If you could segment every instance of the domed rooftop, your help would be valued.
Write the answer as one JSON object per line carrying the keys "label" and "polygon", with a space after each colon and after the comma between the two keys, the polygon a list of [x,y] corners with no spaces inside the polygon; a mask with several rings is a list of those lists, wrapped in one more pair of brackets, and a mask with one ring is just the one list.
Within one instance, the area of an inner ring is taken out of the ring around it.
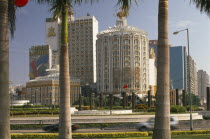
{"label": "domed rooftop", "polygon": [[118,33],[116,34],[121,33],[127,32],[132,33],[139,33],[143,35],[147,35],[147,32],[136,27],[129,26],[127,25],[127,21],[124,17],[124,15],[120,12],[116,15],[120,18],[118,20],[117,18],[116,24],[117,25],[113,27],[109,27],[109,28],[105,30],[100,32],[97,36],[111,33]]}

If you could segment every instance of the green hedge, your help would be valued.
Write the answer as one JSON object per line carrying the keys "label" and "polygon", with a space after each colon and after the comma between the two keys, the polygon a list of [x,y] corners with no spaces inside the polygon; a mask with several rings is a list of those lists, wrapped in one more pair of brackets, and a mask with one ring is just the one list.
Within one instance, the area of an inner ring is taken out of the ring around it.
{"label": "green hedge", "polygon": [[[11,125],[11,130],[28,130],[37,129],[41,129],[46,126],[48,125],[38,124],[24,124],[18,125],[20,124],[14,124],[16,125]],[[128,124],[126,123],[92,123],[88,124],[78,124],[79,126],[79,128],[103,128],[101,127],[105,128],[106,127],[119,125],[124,124]]]}
{"label": "green hedge", "polygon": [[13,130],[29,130],[38,129],[42,129],[44,127],[48,125],[33,124],[23,124],[21,125],[10,125],[12,131]]}
{"label": "green hedge", "polygon": [[[171,131],[171,135],[192,135],[205,134],[210,134],[210,130],[195,130],[193,131]],[[149,134],[147,135],[152,136],[153,132],[152,133],[151,131],[147,133]]]}
{"label": "green hedge", "polygon": [[15,110],[11,110],[10,113],[11,116],[16,115],[26,115],[31,114],[29,115],[37,114],[35,115],[44,114],[59,114],[59,109],[13,109]]}
{"label": "green hedge", "polygon": [[[148,133],[146,132],[118,132],[114,133],[72,133],[72,137],[75,138],[109,138],[132,137],[144,137],[148,136]],[[42,138],[47,139],[57,139],[58,137],[58,133],[28,133],[24,134],[18,133],[12,133],[11,136],[12,139],[44,139]]]}
{"label": "green hedge", "polygon": [[[72,133],[73,138],[115,138],[132,137],[142,137],[151,136],[152,134],[152,132],[116,132],[114,133]],[[11,135],[12,139],[46,139],[57,139],[58,137],[58,133],[23,133],[12,133]],[[174,135],[192,135],[210,134],[210,130],[196,130],[194,131],[172,131],[171,134]]]}
{"label": "green hedge", "polygon": [[23,105],[21,106],[10,106],[10,108],[13,108],[11,109],[16,108],[42,108],[47,106],[41,105]]}
{"label": "green hedge", "polygon": [[[192,111],[201,111],[202,109],[196,105],[192,105]],[[190,106],[186,106],[187,111],[190,111]]]}
{"label": "green hedge", "polygon": [[200,134],[210,134],[210,130],[195,130],[193,131],[172,131],[172,135],[187,135]]}
{"label": "green hedge", "polygon": [[171,113],[181,113],[186,112],[186,108],[184,106],[178,105],[172,105],[170,108]]}

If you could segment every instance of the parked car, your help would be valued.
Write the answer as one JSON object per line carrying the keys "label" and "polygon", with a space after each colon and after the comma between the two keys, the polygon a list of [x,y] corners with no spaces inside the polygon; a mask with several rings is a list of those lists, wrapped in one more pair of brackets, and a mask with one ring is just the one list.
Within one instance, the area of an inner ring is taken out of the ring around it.
{"label": "parked car", "polygon": [[[50,125],[43,127],[44,132],[45,131],[51,132],[55,131],[59,131],[59,123],[57,123],[55,124]],[[78,129],[80,127],[78,125],[72,124],[72,131],[74,131]]]}
{"label": "parked car", "polygon": [[[152,131],[154,128],[155,118],[151,118],[146,122],[137,124],[137,129],[140,131]],[[178,129],[179,121],[176,117],[170,117],[170,122],[171,130]]]}

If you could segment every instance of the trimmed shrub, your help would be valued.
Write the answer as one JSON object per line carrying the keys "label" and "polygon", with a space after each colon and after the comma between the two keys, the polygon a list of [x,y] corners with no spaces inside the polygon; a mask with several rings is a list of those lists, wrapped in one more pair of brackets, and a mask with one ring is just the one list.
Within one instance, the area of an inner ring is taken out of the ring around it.
{"label": "trimmed shrub", "polygon": [[[200,108],[196,105],[192,105],[192,111],[200,111],[204,109]],[[186,106],[187,111],[190,111],[190,106]]]}
{"label": "trimmed shrub", "polygon": [[113,106],[112,109],[119,110],[123,109],[123,107],[121,106]]}
{"label": "trimmed shrub", "polygon": [[[171,135],[197,135],[206,134],[210,134],[210,130],[195,130],[193,131],[171,131]],[[153,132],[149,131],[151,132],[148,132],[148,136],[152,136]]]}
{"label": "trimmed shrub", "polygon": [[89,110],[90,108],[90,106],[82,106],[82,109],[85,110]]}
{"label": "trimmed shrub", "polygon": [[12,131],[13,130],[30,130],[37,129],[41,129],[46,126],[48,125],[33,124],[35,125],[29,124],[23,124],[21,125],[10,125]]}
{"label": "trimmed shrub", "polygon": [[154,108],[150,108],[146,111],[151,112],[155,112],[157,110]]}
{"label": "trimmed shrub", "polygon": [[148,106],[143,104],[138,104],[134,106],[136,107],[134,108],[139,109],[148,109]]}
{"label": "trimmed shrub", "polygon": [[[74,133],[72,134],[73,138],[115,138],[120,137],[118,138],[123,137],[144,137],[148,136],[148,133],[146,132],[118,132],[114,133]],[[12,139],[41,139],[45,138],[43,139],[57,139],[58,137],[58,133],[35,133],[19,134],[15,133],[14,135],[14,133],[11,135]]]}
{"label": "trimmed shrub", "polygon": [[184,106],[178,105],[172,105],[170,108],[171,113],[182,113],[186,112],[186,108]]}
{"label": "trimmed shrub", "polygon": [[174,135],[187,135],[200,134],[210,134],[210,130],[196,130],[192,131],[172,131],[171,134]]}
{"label": "trimmed shrub", "polygon": [[31,114],[29,115],[34,115],[37,114],[35,115],[44,114],[59,114],[59,109],[12,109],[10,112],[10,114],[11,116],[16,115],[26,115]]}
{"label": "trimmed shrub", "polygon": [[[74,133],[72,134],[73,138],[114,138],[137,137],[143,137],[152,136],[152,132],[116,132],[114,133]],[[57,139],[58,137],[58,133],[12,133],[11,136],[12,139]],[[195,130],[193,131],[172,131],[171,134],[174,135],[187,135],[210,134],[210,130]]]}

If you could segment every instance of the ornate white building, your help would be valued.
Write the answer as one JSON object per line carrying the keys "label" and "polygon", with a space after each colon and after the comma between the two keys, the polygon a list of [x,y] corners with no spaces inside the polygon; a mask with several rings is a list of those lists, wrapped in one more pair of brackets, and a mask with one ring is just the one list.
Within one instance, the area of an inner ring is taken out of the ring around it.
{"label": "ornate white building", "polygon": [[[134,91],[140,93],[144,93],[149,90],[149,47],[147,34],[146,32],[135,27],[129,26],[128,27],[127,22],[122,12],[120,12],[117,14],[119,18],[116,23],[116,26],[108,28],[108,29],[101,32],[97,36],[98,38],[96,43],[97,57],[97,92],[115,93],[119,93],[123,91]],[[127,84],[129,88],[124,89],[122,87]]]}

